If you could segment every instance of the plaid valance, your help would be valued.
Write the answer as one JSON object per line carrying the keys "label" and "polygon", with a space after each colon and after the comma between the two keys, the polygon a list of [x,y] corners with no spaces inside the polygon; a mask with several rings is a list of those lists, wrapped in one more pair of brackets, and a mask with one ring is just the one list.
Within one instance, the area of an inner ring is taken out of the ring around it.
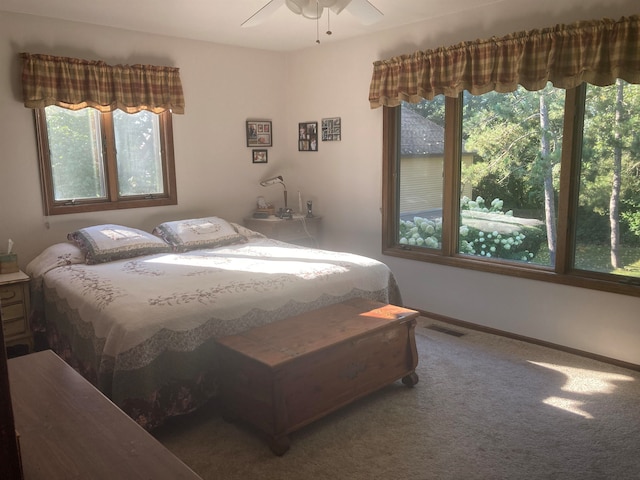
{"label": "plaid valance", "polygon": [[38,54],[20,53],[23,64],[22,74],[23,96],[25,108],[43,108],[49,105],[55,105],[73,110],[89,107],[93,107],[103,112],[120,109],[128,113],[134,113],[144,110],[159,113],[168,110],[180,114],[184,114],[184,98],[178,68],[162,66],[142,65],[119,65],[111,66],[101,61],[89,61],[80,59]]}
{"label": "plaid valance", "polygon": [[640,16],[635,15],[615,21],[607,19],[556,26],[551,28],[511,34],[504,37],[466,42],[450,47],[413,53],[375,62],[369,96],[371,108],[382,106],[397,106],[402,101],[417,103],[424,99],[432,99],[440,93],[454,98],[465,89],[476,96],[490,91],[505,92],[514,91],[520,85],[531,91],[540,90],[549,80],[557,88],[573,88],[584,82],[600,86],[613,84],[618,77],[630,83],[640,83]]}

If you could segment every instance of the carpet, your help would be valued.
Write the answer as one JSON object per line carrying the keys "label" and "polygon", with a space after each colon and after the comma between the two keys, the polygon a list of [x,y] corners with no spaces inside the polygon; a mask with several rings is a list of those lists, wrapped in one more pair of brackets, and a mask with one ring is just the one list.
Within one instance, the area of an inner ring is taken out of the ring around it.
{"label": "carpet", "polygon": [[420,316],[416,330],[419,383],[411,389],[397,382],[292,434],[292,447],[282,458],[273,455],[263,438],[249,426],[224,422],[214,405],[187,416],[177,418],[154,432],[155,437],[204,479],[331,479],[425,479],[510,479],[640,479],[640,372],[532,344],[441,323]]}

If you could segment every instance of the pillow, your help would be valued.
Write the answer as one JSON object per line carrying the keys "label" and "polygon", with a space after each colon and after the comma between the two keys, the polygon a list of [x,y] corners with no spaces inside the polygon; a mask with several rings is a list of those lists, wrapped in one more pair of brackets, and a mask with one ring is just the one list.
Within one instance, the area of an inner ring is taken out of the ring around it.
{"label": "pillow", "polygon": [[32,260],[28,264],[26,268],[26,272],[32,279],[40,277],[50,270],[58,267],[86,263],[85,255],[74,243],[68,242],[53,245],[48,247]]}
{"label": "pillow", "polygon": [[145,255],[170,252],[170,246],[159,238],[144,231],[124,226],[112,224],[103,224],[80,229],[68,234],[68,239],[74,242],[86,256],[86,263],[90,265]]}
{"label": "pillow", "polygon": [[218,217],[205,217],[205,218],[181,220],[163,223],[154,228],[153,233],[163,239],[173,247],[174,251],[183,252],[193,249],[206,248],[213,248],[234,243],[242,243],[247,240],[236,231],[230,223]]}

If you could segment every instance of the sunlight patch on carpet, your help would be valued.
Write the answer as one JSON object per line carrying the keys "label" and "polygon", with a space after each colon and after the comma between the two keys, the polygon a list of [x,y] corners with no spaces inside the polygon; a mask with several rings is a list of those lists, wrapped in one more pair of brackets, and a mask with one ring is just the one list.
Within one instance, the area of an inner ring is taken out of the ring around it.
{"label": "sunlight patch on carpet", "polygon": [[594,419],[594,417],[589,413],[581,409],[585,402],[558,397],[552,397],[547,398],[543,400],[543,403],[550,406],[564,410],[571,413],[579,415],[587,419]]}
{"label": "sunlight patch on carpet", "polygon": [[[616,382],[635,381],[633,377],[625,375],[571,367],[540,362],[528,361],[538,366],[556,371],[565,375],[566,381],[560,390],[572,394],[578,394],[586,396],[600,394],[613,394],[616,389]],[[581,408],[587,402],[558,396],[551,396],[542,401],[546,404],[584,417],[590,420],[594,418],[591,414]]]}

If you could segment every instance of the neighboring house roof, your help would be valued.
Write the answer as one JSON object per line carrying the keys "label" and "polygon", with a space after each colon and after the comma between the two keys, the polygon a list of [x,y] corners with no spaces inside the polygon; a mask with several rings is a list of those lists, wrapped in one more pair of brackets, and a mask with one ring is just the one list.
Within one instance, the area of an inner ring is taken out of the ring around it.
{"label": "neighboring house roof", "polygon": [[[444,143],[445,131],[443,127],[424,117],[415,111],[403,102],[401,108],[402,123],[401,130],[401,155],[413,156],[422,155],[444,155]],[[463,153],[470,153],[465,150],[463,143]]]}
{"label": "neighboring house roof", "polygon": [[401,136],[401,155],[444,155],[444,128],[440,126],[416,112],[404,103],[402,103],[401,112],[402,119]]}

